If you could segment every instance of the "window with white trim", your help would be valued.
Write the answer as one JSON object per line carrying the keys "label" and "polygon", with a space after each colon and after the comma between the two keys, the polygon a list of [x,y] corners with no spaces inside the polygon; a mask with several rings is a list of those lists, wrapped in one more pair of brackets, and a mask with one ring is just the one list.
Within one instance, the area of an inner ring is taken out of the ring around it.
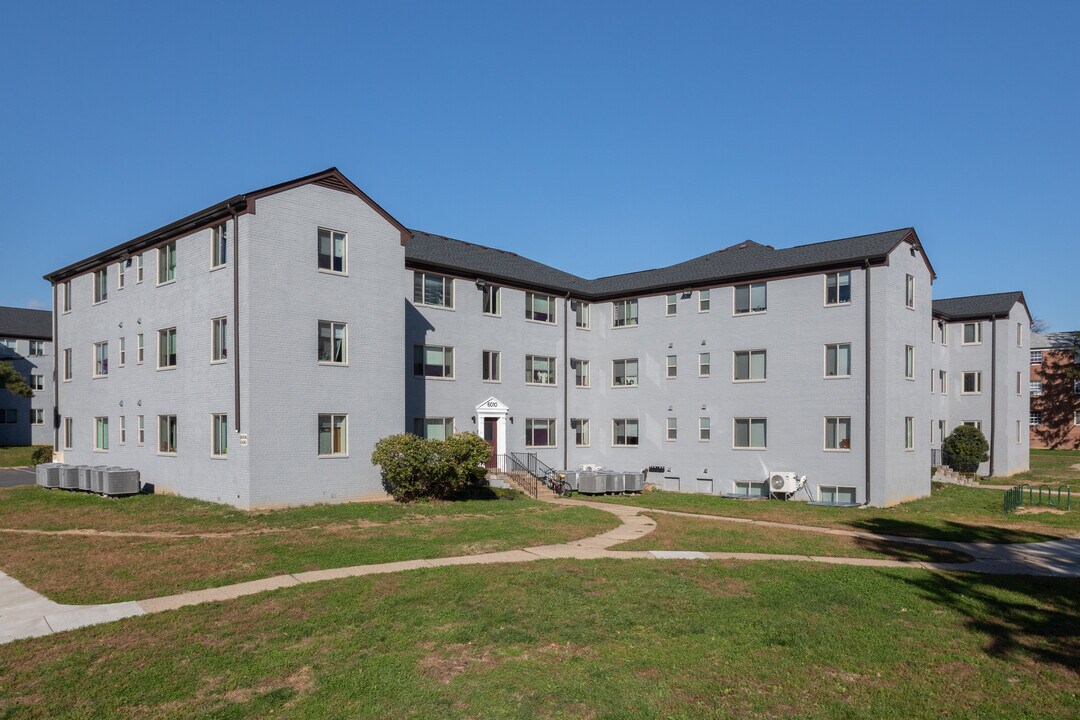
{"label": "window with white trim", "polygon": [[32,390],[39,391],[44,390],[44,376],[40,374],[30,374],[30,381],[29,385]]}
{"label": "window with white trim", "polygon": [[66,382],[72,380],[72,348],[65,348],[62,352],[62,379]]}
{"label": "window with white trim", "polygon": [[104,377],[108,375],[108,341],[100,342],[94,344],[94,377]]}
{"label": "window with white trim", "polygon": [[70,417],[65,417],[63,423],[62,446],[65,450],[73,448],[73,419]]}
{"label": "window with white trim", "polygon": [[176,277],[177,258],[176,253],[176,242],[170,242],[158,248],[158,269],[157,282],[159,285],[175,281]]}
{"label": "window with white trim", "polygon": [[484,315],[495,316],[501,316],[501,288],[496,286],[485,283],[482,287],[482,311]]}
{"label": "window with white trim", "polygon": [[125,285],[125,261],[121,260],[117,265],[118,276],[117,289],[120,290],[124,289]]}
{"label": "window with white trim", "polygon": [[981,323],[977,322],[963,323],[963,338],[962,345],[968,345],[981,344]]}
{"label": "window with white trim", "polygon": [[573,362],[575,373],[575,386],[581,388],[586,388],[590,387],[590,361],[576,358]]}
{"label": "window with white trim", "polygon": [[705,442],[711,440],[711,417],[699,417],[699,441]]}
{"label": "window with white trim", "polygon": [[347,323],[341,322],[318,320],[318,360],[319,364],[344,365],[348,364],[347,347]]}
{"label": "window with white trim", "polygon": [[429,272],[414,271],[414,283],[413,290],[414,304],[423,306],[450,309],[454,309],[455,304],[454,295],[454,278]]}
{"label": "window with white trim", "polygon": [[819,486],[818,491],[819,501],[825,503],[852,505],[857,503],[856,496],[856,488],[851,486]]}
{"label": "window with white trim", "polygon": [[525,297],[525,318],[530,321],[551,324],[557,324],[557,312],[556,299],[552,296],[530,292],[526,292]]}
{"label": "window with white trim", "polygon": [[177,365],[177,339],[176,327],[158,330],[158,359],[157,368],[162,369],[175,368]]}
{"label": "window with white trim", "polygon": [[482,350],[482,380],[489,382],[501,382],[501,351]]}
{"label": "window with white trim", "polygon": [[733,356],[733,380],[737,382],[763,380],[767,379],[766,350],[747,350],[745,351],[734,351]]}
{"label": "window with white trim", "polygon": [[587,447],[590,445],[589,428],[589,419],[571,419],[571,428],[575,435],[575,446],[580,447]]}
{"label": "window with white trim", "polygon": [[939,321],[940,339],[940,343],[944,346],[948,346],[948,324],[942,321]]}
{"label": "window with white trim", "polygon": [[211,362],[222,362],[227,359],[228,337],[228,328],[227,317],[212,318],[212,349]]}
{"label": "window with white trim", "polygon": [[137,364],[143,364],[145,352],[144,337],[144,333],[137,333]]}
{"label": "window with white trim", "polygon": [[851,447],[851,417],[825,417],[825,432],[824,449],[830,451],[850,451]]}
{"label": "window with white trim", "polygon": [[733,482],[733,495],[744,497],[769,497],[769,486],[767,481],[743,481],[737,480]]}
{"label": "window with white trim", "polygon": [[614,301],[612,305],[612,328],[638,326],[638,299],[622,300]]}
{"label": "window with white trim", "polygon": [[344,414],[318,414],[318,457],[346,457],[348,452],[347,439],[347,422],[348,416]]}
{"label": "window with white trim", "polygon": [[118,340],[118,367],[124,367],[126,363],[126,338],[121,336]]}
{"label": "window with white trim", "polygon": [[29,340],[29,356],[34,357],[44,357],[44,341],[38,340]]}
{"label": "window with white trim", "polygon": [[944,370],[939,370],[939,391],[941,395],[948,395],[948,372]]}
{"label": "window with white trim", "polygon": [[1041,364],[1043,361],[1043,351],[1039,350],[1031,350],[1030,353],[1030,364]]}
{"label": "window with white trim", "polygon": [[570,302],[575,313],[575,327],[581,329],[590,329],[590,303],[578,300]]}
{"label": "window with white trim", "polygon": [[905,417],[905,450],[914,450],[914,418],[909,416],[910,417]]}
{"label": "window with white trim", "polygon": [[911,274],[906,275],[905,288],[905,307],[913,309],[914,307],[914,278]]}
{"label": "window with white trim", "polygon": [[70,312],[72,308],[71,289],[71,281],[66,281],[60,284],[61,290],[61,302],[62,312],[66,313]]}
{"label": "window with white trim", "polygon": [[767,418],[733,418],[733,447],[741,449],[765,449],[767,445]]}
{"label": "window with white trim", "polygon": [[126,416],[121,415],[118,419],[119,421],[119,445],[125,445],[127,440],[126,423]]}
{"label": "window with white trim", "polygon": [[1076,411],[1074,411],[1074,425],[1080,426],[1080,410]]}
{"label": "window with white trim", "polygon": [[44,425],[44,410],[41,408],[32,408],[30,411],[30,419],[31,425]]}
{"label": "window with white trim", "polygon": [[556,432],[556,420],[552,418],[527,418],[525,430],[525,443],[526,447],[534,448],[553,447],[557,447]]}
{"label": "window with white trim", "polygon": [[158,454],[173,455],[177,453],[178,425],[176,415],[158,415],[158,439],[159,443]]}
{"label": "window with white trim", "polygon": [[454,347],[427,345],[414,345],[414,375],[432,378],[454,379]]}
{"label": "window with white trim", "polygon": [[825,305],[829,306],[850,304],[851,300],[851,282],[850,271],[842,271],[844,272],[829,273],[825,275]]}
{"label": "window with white trim", "polygon": [[1016,371],[1016,395],[1018,396],[1022,395],[1022,375],[1020,371]]}
{"label": "window with white trim", "polygon": [[666,420],[666,441],[676,441],[678,437],[678,427],[677,418],[673,417],[668,417]]}
{"label": "window with white trim", "polygon": [[914,360],[914,347],[909,345],[910,346],[905,346],[905,379],[914,380],[915,375]]}
{"label": "window with white trim", "polygon": [[965,420],[961,423],[965,426],[973,427],[980,430],[982,429],[982,422],[979,420]]}
{"label": "window with white trim", "polygon": [[101,269],[93,272],[93,300],[94,304],[106,301],[108,296],[108,284],[107,269]]}
{"label": "window with white trim", "polygon": [[678,370],[677,355],[668,355],[666,358],[666,377],[669,379],[677,378]]}
{"label": "window with white trim", "polygon": [[709,352],[698,353],[698,373],[699,377],[709,377],[711,372],[711,356]]}
{"label": "window with white trim", "polygon": [[427,439],[440,440],[444,440],[454,434],[454,417],[418,417],[414,419],[414,434]]}
{"label": "window with white trim", "polygon": [[677,302],[678,298],[677,294],[667,294],[665,302],[665,316],[675,316],[677,313]]}
{"label": "window with white trim", "polygon": [[347,274],[347,233],[324,228],[318,228],[317,235],[318,269],[325,272]]}
{"label": "window with white trim", "polygon": [[211,436],[212,443],[211,456],[217,458],[222,458],[227,456],[228,448],[228,418],[227,414],[212,414],[211,419]]}
{"label": "window with white trim", "polygon": [[711,308],[711,291],[708,289],[698,290],[698,313],[704,313],[709,312]]}
{"label": "window with white trim", "polygon": [[1043,389],[1043,383],[1040,381],[1031,381],[1029,391],[1030,389],[1030,395],[1034,397],[1041,396]]}
{"label": "window with white trim", "polygon": [[1042,424],[1042,416],[1041,412],[1037,412],[1031,411],[1029,417],[1029,426],[1036,426]]}
{"label": "window with white trim", "polygon": [[1016,323],[1016,343],[1017,347],[1023,347],[1023,327],[1022,323]]}
{"label": "window with white trim", "polygon": [[227,245],[228,245],[226,224],[223,223],[211,229],[211,269],[224,266],[227,262]]}
{"label": "window with white trim", "polygon": [[553,386],[557,384],[557,376],[556,357],[542,356],[526,355],[525,362],[525,384],[551,385]]}
{"label": "window with white trim", "polygon": [[962,377],[962,394],[981,394],[981,371],[964,371]]}
{"label": "window with white trim", "polygon": [[615,447],[621,447],[638,446],[639,442],[639,424],[637,418],[618,418],[612,420],[612,445]]}
{"label": "window with white trim", "polygon": [[144,254],[141,253],[135,257],[136,279],[136,284],[142,283],[144,278]]}
{"label": "window with white trim", "polygon": [[630,358],[628,359],[620,359],[612,361],[612,386],[636,386],[638,383],[638,358]]}
{"label": "window with white trim", "polygon": [[137,444],[141,447],[145,441],[145,415],[137,415]]}
{"label": "window with white trim", "polygon": [[734,315],[763,313],[767,311],[767,283],[755,283],[746,285],[734,286]]}
{"label": "window with white trim", "polygon": [[100,451],[107,451],[109,448],[109,436],[108,427],[109,421],[108,417],[95,417],[95,442],[94,449]]}

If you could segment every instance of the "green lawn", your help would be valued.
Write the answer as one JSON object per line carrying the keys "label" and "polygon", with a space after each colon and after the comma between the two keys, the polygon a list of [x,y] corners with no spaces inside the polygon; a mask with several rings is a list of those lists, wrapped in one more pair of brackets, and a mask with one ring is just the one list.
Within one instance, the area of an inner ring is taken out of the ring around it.
{"label": "green lawn", "polygon": [[1080,492],[1080,471],[1071,466],[1080,464],[1080,450],[1053,450],[1031,449],[1030,454],[1030,468],[1028,472],[1016,474],[1006,479],[998,478],[979,478],[980,482],[988,484],[1049,484],[1054,486],[1063,485],[1071,486],[1074,493]]}
{"label": "green lawn", "polygon": [[10,447],[0,447],[0,467],[15,467],[32,465],[31,456],[36,446],[12,446]]}
{"label": "green lawn", "polygon": [[1080,716],[1080,582],[801,564],[655,561],[540,561],[525,565],[434,569],[293,588],[5,645],[0,656],[0,718],[319,718],[666,718],[1063,718]]}
{"label": "green lawn", "polygon": [[58,602],[83,604],[147,598],[300,571],[414,559],[478,554],[574,540],[604,532],[619,525],[611,514],[583,507],[558,507],[517,496],[512,500],[491,499],[402,505],[391,503],[326,505],[253,513],[183,498],[147,495],[115,500],[86,494],[25,487],[0,490],[0,528],[55,530],[88,529],[96,531],[145,533],[143,537],[1,533],[0,569]]}
{"label": "green lawn", "polygon": [[748,501],[705,495],[657,491],[638,495],[589,497],[574,496],[581,499],[684,512],[747,518],[805,525],[845,528],[877,533],[961,541],[1004,542],[1034,542],[1080,533],[1080,503],[1069,512],[1060,514],[1050,513],[1004,515],[1002,508],[1002,492],[944,484],[934,484],[931,496],[889,508],[844,508],[810,505],[804,502]]}

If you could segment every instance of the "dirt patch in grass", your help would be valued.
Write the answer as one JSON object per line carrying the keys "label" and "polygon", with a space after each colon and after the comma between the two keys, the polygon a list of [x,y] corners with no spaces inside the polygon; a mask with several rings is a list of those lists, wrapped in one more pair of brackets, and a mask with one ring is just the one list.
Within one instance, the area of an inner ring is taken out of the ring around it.
{"label": "dirt patch in grass", "polygon": [[462,643],[443,645],[437,649],[433,643],[427,643],[420,647],[427,653],[417,662],[417,672],[444,684],[449,684],[454,678],[471,669],[488,670],[498,664],[490,648],[482,650],[474,647],[472,643]]}

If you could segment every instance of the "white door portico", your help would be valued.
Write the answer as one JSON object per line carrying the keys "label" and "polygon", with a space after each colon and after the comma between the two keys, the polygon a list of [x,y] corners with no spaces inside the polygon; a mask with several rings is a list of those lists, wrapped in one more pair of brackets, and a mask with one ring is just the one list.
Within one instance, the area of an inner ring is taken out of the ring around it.
{"label": "white door portico", "polygon": [[507,420],[509,408],[495,397],[490,397],[476,407],[477,425],[477,431],[479,435],[492,444],[496,455],[495,462],[497,463],[501,457],[506,454]]}

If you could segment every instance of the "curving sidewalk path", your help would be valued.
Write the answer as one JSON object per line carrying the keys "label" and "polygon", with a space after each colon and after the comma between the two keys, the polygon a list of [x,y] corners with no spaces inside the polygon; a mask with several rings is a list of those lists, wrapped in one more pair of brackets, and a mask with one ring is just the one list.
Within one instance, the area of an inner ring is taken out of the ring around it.
{"label": "curving sidewalk path", "polygon": [[[611,513],[621,519],[621,526],[596,536],[568,543],[477,555],[413,560],[303,572],[144,600],[94,605],[64,605],[51,601],[0,571],[0,644],[24,638],[35,637],[139,615],[162,612],[190,605],[226,600],[280,588],[344,578],[449,566],[528,562],[543,559],[656,559],[801,561],[879,567],[1067,577],[1080,577],[1080,537],[1026,545],[998,545],[921,539],[745,519],[685,513],[602,503],[556,499],[547,501],[558,505],[582,505]],[[640,537],[654,530],[657,524],[645,512],[695,517],[722,522],[738,522],[902,543],[931,545],[955,549],[973,556],[973,563],[937,563],[881,559],[747,553],[676,551],[615,551],[608,548]]]}

